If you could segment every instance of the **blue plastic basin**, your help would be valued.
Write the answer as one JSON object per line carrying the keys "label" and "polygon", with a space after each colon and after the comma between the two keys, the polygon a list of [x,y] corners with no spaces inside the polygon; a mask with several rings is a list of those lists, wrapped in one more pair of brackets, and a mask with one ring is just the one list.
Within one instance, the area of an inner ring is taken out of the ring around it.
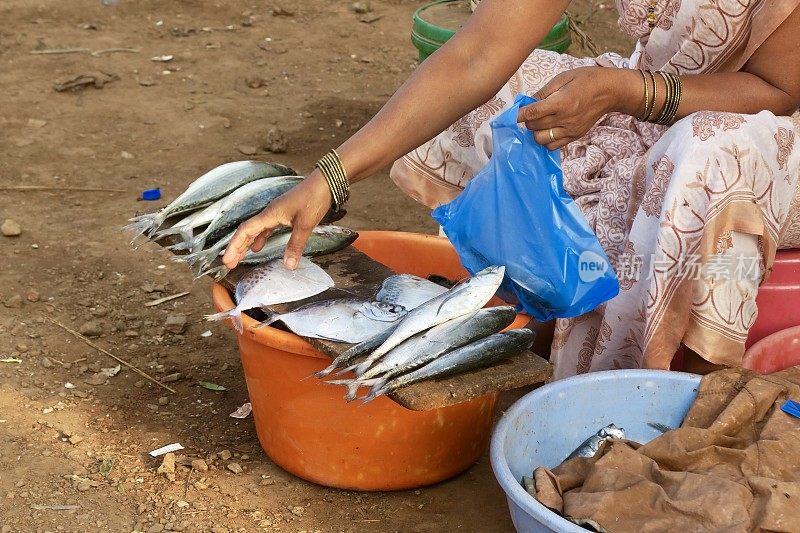
{"label": "blue plastic basin", "polygon": [[530,476],[537,466],[556,467],[586,439],[599,429],[611,423],[625,429],[627,439],[645,443],[661,434],[647,423],[655,422],[673,427],[680,425],[696,395],[700,376],[686,373],[652,370],[619,370],[586,374],[550,383],[522,397],[504,415],[494,431],[490,452],[491,462],[496,478],[506,494],[512,520],[518,532],[587,532],[549,510],[523,489],[521,481],[523,475]]}

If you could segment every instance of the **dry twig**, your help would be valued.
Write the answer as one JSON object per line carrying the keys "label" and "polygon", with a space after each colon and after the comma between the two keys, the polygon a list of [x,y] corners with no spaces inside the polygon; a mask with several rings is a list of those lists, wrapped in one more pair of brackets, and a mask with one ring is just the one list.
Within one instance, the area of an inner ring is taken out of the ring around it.
{"label": "dry twig", "polygon": [[106,192],[123,193],[128,191],[122,189],[83,187],[73,187],[51,186],[25,185],[20,185],[18,186],[0,186],[0,191],[56,191],[79,192]]}
{"label": "dry twig", "polygon": [[117,356],[90,341],[90,340],[80,333],[74,330],[52,318],[48,317],[49,320],[58,326],[71,334],[77,338],[82,340],[87,344],[97,350],[129,368],[138,374],[168,391],[174,394],[178,394],[175,390],[164,384],[159,381],[137,367]]}

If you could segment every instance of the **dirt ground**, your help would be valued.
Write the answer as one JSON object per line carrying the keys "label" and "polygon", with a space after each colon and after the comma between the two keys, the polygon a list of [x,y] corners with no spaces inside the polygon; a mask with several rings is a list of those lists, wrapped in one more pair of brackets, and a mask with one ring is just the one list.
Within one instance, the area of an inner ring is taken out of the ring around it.
{"label": "dirt ground", "polygon": [[[258,446],[252,419],[236,420],[228,415],[248,398],[234,340],[224,325],[201,323],[210,308],[210,281],[192,282],[190,274],[153,246],[133,251],[119,229],[134,212],[151,207],[136,201],[142,190],[157,186],[170,199],[201,173],[223,162],[247,158],[243,151],[307,171],[318,157],[364,124],[416,66],[416,51],[409,42],[410,14],[422,1],[372,0],[373,22],[360,22],[349,1],[302,0],[289,2],[174,0],[120,0],[116,6],[102,6],[99,0],[3,0],[0,13],[0,220],[12,219],[21,225],[21,236],[0,238],[0,360],[0,408],[0,526],[2,532],[89,531],[503,531],[512,529],[503,496],[494,481],[486,456],[466,473],[440,485],[416,491],[362,494],[325,488],[301,481],[272,464]],[[385,173],[356,187],[345,224],[350,227],[435,232],[428,212],[397,192]],[[573,9],[601,49],[625,52],[630,43],[616,34],[615,15],[608,5],[582,0]],[[97,336],[96,343],[161,379],[171,374],[177,395],[166,392],[126,368],[110,378],[102,372],[117,363],[68,334],[50,320]],[[186,457],[206,459],[208,472],[178,465],[174,475],[157,473],[160,462],[145,452],[171,442],[182,442]],[[99,71],[119,78],[101,87],[56,93],[53,82]],[[288,152],[272,155],[261,149],[272,126],[285,132]],[[140,51],[58,54],[30,52],[79,47],[93,52],[125,47]],[[147,308],[147,301],[186,290],[190,296]],[[187,328],[164,326],[169,315],[188,316]],[[226,386],[221,393],[196,386],[201,379]],[[43,190],[7,190],[28,185],[47,187]],[[234,461],[244,470],[234,474],[228,467]],[[73,191],[78,186],[112,191]],[[76,506],[70,510],[47,508],[54,505]],[[170,62],[150,59],[172,55]]]}

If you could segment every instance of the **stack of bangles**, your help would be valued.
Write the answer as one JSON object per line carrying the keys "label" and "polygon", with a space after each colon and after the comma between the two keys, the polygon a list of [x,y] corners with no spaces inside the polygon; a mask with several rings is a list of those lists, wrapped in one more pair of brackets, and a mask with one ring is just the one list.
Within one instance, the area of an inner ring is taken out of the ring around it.
{"label": "stack of bangles", "polygon": [[343,206],[349,198],[349,183],[346,172],[343,166],[338,154],[335,150],[332,150],[317,162],[316,166],[325,178],[330,189],[333,200],[333,207],[336,212],[340,211]]}
{"label": "stack of bangles", "polygon": [[[677,75],[660,71],[655,72],[664,80],[666,94],[663,107],[660,112],[660,114],[656,114],[657,86],[655,74],[650,71],[640,70],[643,82],[643,112],[641,116],[637,117],[639,120],[652,122],[663,125],[671,124],[675,117],[680,103],[682,91],[681,79]],[[652,84],[652,95],[649,89]]]}

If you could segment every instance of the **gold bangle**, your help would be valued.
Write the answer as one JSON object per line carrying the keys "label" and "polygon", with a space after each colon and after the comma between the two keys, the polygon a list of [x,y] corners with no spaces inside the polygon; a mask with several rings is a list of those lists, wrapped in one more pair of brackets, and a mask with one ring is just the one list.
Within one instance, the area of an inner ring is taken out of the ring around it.
{"label": "gold bangle", "polygon": [[663,125],[669,124],[674,117],[677,106],[678,96],[677,97],[678,88],[677,86],[678,82],[675,76],[670,73],[667,73],[659,71],[658,73],[664,80],[667,91],[667,95],[665,101],[665,105],[656,122],[657,123]]}
{"label": "gold bangle", "polygon": [[646,121],[650,121],[653,113],[654,113],[657,101],[657,84],[655,76],[651,71],[647,71],[648,74],[653,84],[653,98],[652,105],[645,119]]}
{"label": "gold bangle", "polygon": [[670,76],[673,80],[673,83],[675,87],[675,95],[673,105],[670,110],[670,114],[665,118],[665,124],[671,124],[674,120],[678,110],[680,103],[682,95],[682,85],[681,81],[680,76],[674,74],[670,74]]}
{"label": "gold bangle", "polygon": [[349,183],[346,172],[337,152],[332,150],[317,162],[316,166],[324,176],[331,191],[333,201],[333,205],[336,211],[339,211],[349,198]]}
{"label": "gold bangle", "polygon": [[[649,102],[649,93],[646,76],[643,70],[639,69],[643,82],[643,107],[644,107],[642,115],[643,117],[647,113]],[[637,116],[636,118],[640,120],[645,120]]]}

